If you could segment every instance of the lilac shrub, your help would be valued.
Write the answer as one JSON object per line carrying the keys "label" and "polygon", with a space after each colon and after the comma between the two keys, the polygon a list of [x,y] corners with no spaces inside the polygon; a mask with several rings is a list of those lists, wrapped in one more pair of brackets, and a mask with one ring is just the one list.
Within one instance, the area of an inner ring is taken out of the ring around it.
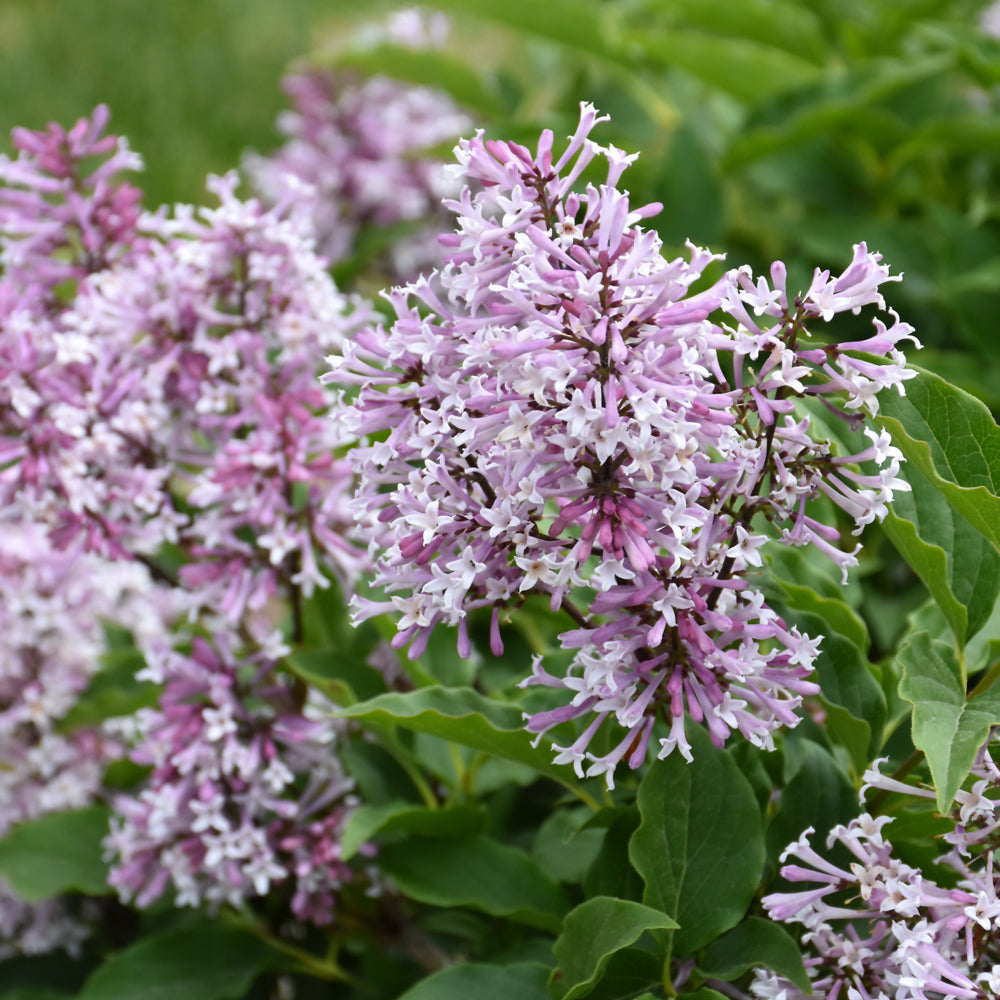
{"label": "lilac shrub", "polygon": [[[610,786],[618,763],[639,767],[663,719],[656,755],[691,754],[684,732],[685,714],[705,725],[717,746],[736,730],[757,746],[771,747],[774,728],[795,725],[801,700],[819,690],[810,677],[820,638],[790,627],[767,603],[754,577],[765,541],[818,548],[846,574],[858,551],[841,551],[830,504],[855,530],[883,517],[894,490],[909,488],[897,476],[901,456],[884,433],[865,427],[866,441],[852,454],[828,439],[817,412],[857,430],[878,410],[878,393],[909,378],[899,346],[913,331],[886,307],[879,286],[896,279],[862,243],[841,275],[817,270],[809,287],[797,296],[787,290],[784,264],[772,264],[769,277],[754,277],[746,267],[720,272],[718,256],[688,243],[688,258],[666,259],[656,233],[641,226],[660,206],[632,207],[619,182],[633,157],[589,138],[600,117],[583,104],[579,127],[559,156],[547,130],[534,153],[515,143],[476,138],[460,142],[454,176],[465,188],[448,206],[458,218],[441,269],[388,293],[394,322],[363,330],[331,363],[327,381],[360,387],[341,417],[356,435],[357,511],[374,523],[371,549],[385,600],[356,599],[357,618],[398,612],[396,644],[419,656],[437,624],[457,626],[459,651],[470,653],[469,614],[489,608],[492,651],[501,653],[500,619],[535,592],[575,623],[560,639],[576,655],[564,676],[551,675],[537,659],[526,683],[564,691],[565,705],[529,717],[526,727],[540,736],[562,721],[589,719],[579,739],[553,750],[580,775],[604,774]],[[821,325],[869,306],[882,311],[869,334],[839,343],[822,337]],[[594,751],[591,741],[607,720],[617,730],[608,753]],[[576,188],[582,174],[605,168],[604,180]]]}
{"label": "lilac shrub", "polygon": [[[936,861],[940,875],[909,865],[898,856],[890,840],[892,817],[865,814],[831,831],[826,846],[842,845],[849,853],[848,867],[841,867],[822,857],[810,843],[811,828],[783,852],[781,875],[787,881],[808,886],[798,891],[775,893],[764,898],[763,903],[771,919],[802,926],[805,963],[816,1000],[893,997],[897,1000],[926,1000],[951,997],[985,1000],[1000,992],[1000,902],[997,898],[999,872],[994,872],[1000,817],[997,813],[1000,770],[994,762],[995,739],[981,750],[971,771],[972,788],[960,790],[948,818],[953,827],[942,837],[948,848]],[[761,1000],[798,1000],[807,994],[774,972],[757,971],[752,993]],[[878,762],[864,777],[862,803],[869,788],[934,800],[934,791],[880,775]]]}
{"label": "lilac shrub", "polygon": [[[354,253],[359,232],[364,229],[412,222],[417,230],[394,241],[388,252],[391,275],[403,280],[439,262],[436,238],[444,218],[440,205],[444,191],[441,160],[428,151],[470,130],[471,122],[446,93],[380,76],[362,79],[344,69],[331,72],[318,69],[292,74],[282,84],[293,105],[277,122],[287,141],[270,156],[249,155],[244,166],[260,195],[273,204],[292,198],[311,216],[316,229],[318,250],[333,264]],[[384,42],[415,49],[440,48],[448,34],[446,19],[409,9],[397,12],[382,25],[372,25],[363,41],[369,44]]]}

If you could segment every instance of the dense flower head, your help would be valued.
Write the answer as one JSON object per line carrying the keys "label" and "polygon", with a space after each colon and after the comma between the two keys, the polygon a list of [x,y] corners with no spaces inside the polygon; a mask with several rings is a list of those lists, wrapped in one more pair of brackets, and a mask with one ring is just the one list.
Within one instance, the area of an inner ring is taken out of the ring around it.
{"label": "dense flower head", "polygon": [[335,750],[336,724],[305,702],[305,688],[283,677],[274,658],[288,652],[275,645],[247,652],[222,635],[211,642],[195,637],[188,652],[162,646],[148,650],[148,667],[139,676],[164,685],[159,707],[139,712],[132,759],[153,769],[146,785],[137,795],[119,797],[108,846],[115,859],[109,879],[125,899],[145,908],[171,888],[178,906],[241,904],[251,897],[282,895],[298,919],[324,925],[334,918],[334,895],[352,873],[340,857],[340,833],[352,807],[351,783],[341,768]]}
{"label": "dense flower head", "polygon": [[[392,241],[389,264],[395,278],[406,279],[441,259],[435,238],[441,224],[442,162],[430,151],[444,143],[451,143],[471,126],[468,118],[447,94],[431,88],[409,84],[379,75],[364,79],[346,70],[314,70],[291,74],[282,84],[293,105],[279,118],[278,127],[287,138],[283,146],[270,156],[250,155],[244,166],[260,194],[270,201],[282,201],[292,194],[310,213],[316,228],[319,251],[333,264],[354,253],[358,232],[365,227],[422,222],[415,231]],[[439,48],[448,33],[444,17],[410,8],[396,13],[383,24],[371,25],[360,41],[369,45],[383,41],[411,48]]]}
{"label": "dense flower head", "polygon": [[[540,735],[562,721],[593,715],[585,732],[556,758],[611,781],[617,763],[642,763],[659,718],[666,724],[657,753],[691,753],[683,732],[686,713],[705,725],[718,746],[735,730],[766,747],[776,726],[795,724],[798,703],[818,688],[809,679],[819,640],[788,625],[769,607],[751,578],[769,534],[790,545],[815,545],[845,571],[856,559],[838,548],[839,529],[822,519],[826,499],[842,510],[858,531],[887,511],[901,457],[885,435],[867,428],[868,444],[853,455],[829,439],[811,414],[817,410],[855,427],[878,408],[878,392],[908,378],[899,344],[913,331],[893,313],[874,320],[875,334],[851,342],[825,342],[814,329],[839,314],[886,307],[878,286],[893,279],[879,256],[860,244],[842,275],[819,270],[801,296],[788,293],[783,264],[773,264],[769,281],[742,268],[711,278],[721,257],[689,244],[687,257],[665,258],[656,233],[641,226],[660,206],[633,207],[618,183],[633,157],[589,138],[598,114],[583,104],[579,126],[561,155],[546,130],[535,153],[515,143],[476,138],[460,142],[454,176],[465,188],[449,206],[458,218],[441,270],[388,293],[394,323],[363,331],[334,358],[327,380],[361,386],[343,418],[363,443],[352,454],[359,473],[358,514],[373,521],[376,580],[388,600],[356,602],[359,616],[400,611],[396,641],[418,656],[438,623],[458,626],[460,651],[469,652],[468,613],[492,609],[492,646],[500,652],[499,614],[539,592],[577,624],[560,639],[577,654],[565,676],[553,676],[538,662],[527,681],[567,691],[567,705],[529,718],[528,729]],[[608,754],[595,755],[589,742],[606,718],[618,722],[622,738]],[[601,168],[601,182],[576,184]]]}
{"label": "dense flower head", "polygon": [[[332,397],[315,379],[315,359],[338,344],[368,312],[339,293],[313,249],[313,229],[305,210],[286,202],[269,208],[235,196],[235,174],[211,182],[220,206],[130,217],[128,232],[106,229],[110,241],[88,267],[72,272],[77,284],[65,305],[43,295],[50,274],[46,260],[63,261],[63,247],[40,242],[0,284],[0,495],[9,516],[47,524],[56,546],[82,542],[88,550],[113,558],[148,558],[166,543],[180,546],[188,560],[181,574],[192,596],[192,611],[207,605],[237,619],[246,605],[259,610],[279,586],[310,588],[355,573],[359,557],[342,535],[351,522],[343,500],[351,470],[331,456],[338,443],[336,426],[325,417]],[[111,198],[110,169],[122,169],[121,144],[99,141],[83,147],[90,157],[110,150],[101,184],[74,209],[86,217],[99,196]],[[24,221],[50,203],[18,202]],[[12,252],[20,239],[7,234],[0,245]],[[90,131],[104,124],[96,115]]]}
{"label": "dense flower head", "polygon": [[[783,852],[781,874],[788,882],[810,884],[800,891],[771,894],[762,901],[772,920],[803,925],[807,968],[816,1000],[890,997],[894,1000],[942,1000],[949,997],[985,1000],[1000,995],[1000,902],[996,896],[1000,871],[995,871],[995,853],[998,846],[1000,771],[992,759],[995,741],[982,749],[971,772],[972,787],[960,790],[950,816],[953,826],[943,839],[950,849],[937,860],[937,867],[951,868],[957,877],[942,887],[933,875],[900,861],[886,831],[893,819],[865,814],[831,831],[826,846],[843,845],[852,859],[845,869],[823,858],[810,844],[811,829]],[[795,985],[770,972],[758,972],[752,992],[762,1000],[799,1000],[805,996]],[[865,776],[862,799],[869,788],[933,799],[934,792],[880,775],[878,762]]]}

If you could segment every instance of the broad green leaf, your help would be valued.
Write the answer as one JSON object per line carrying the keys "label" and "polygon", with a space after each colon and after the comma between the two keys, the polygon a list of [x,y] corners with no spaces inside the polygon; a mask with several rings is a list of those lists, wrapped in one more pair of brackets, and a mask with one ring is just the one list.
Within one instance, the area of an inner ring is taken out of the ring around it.
{"label": "broad green leaf", "polygon": [[543,38],[593,54],[615,59],[623,58],[613,41],[617,33],[612,27],[616,11],[614,7],[591,0],[547,0],[543,5],[530,0],[506,0],[502,3],[496,3],[491,0],[435,0],[435,7],[461,14],[469,14],[508,26],[525,35]]}
{"label": "broad green leaf", "polygon": [[490,1000],[550,1000],[546,986],[549,970],[539,963],[519,963],[505,966],[485,964],[463,963],[440,970],[423,979],[397,999],[400,1000]]}
{"label": "broad green leaf", "polygon": [[906,382],[906,394],[903,398],[887,392],[881,401],[879,422],[891,433],[895,444],[957,512],[1000,550],[1000,430],[986,406],[979,400],[929,372],[917,368],[918,376]]}
{"label": "broad green leaf", "polygon": [[813,12],[795,0],[742,0],[738,5],[725,0],[673,0],[669,8],[672,13],[676,13],[687,25],[718,34],[748,39],[769,46],[776,47],[814,62],[823,63],[829,58],[830,48],[824,37],[821,22]]}
{"label": "broad green leaf", "polygon": [[228,1000],[243,997],[254,977],[276,962],[276,956],[255,937],[217,922],[203,922],[191,927],[187,927],[144,939],[107,959],[86,981],[78,1000]]}
{"label": "broad green leaf", "polygon": [[858,813],[857,791],[848,776],[826,749],[809,739],[799,736],[796,730],[785,734],[783,741],[786,768],[785,785],[781,792],[776,809],[767,827],[766,838],[768,858],[773,862],[789,843],[799,837],[805,828],[812,826],[820,839],[836,824],[846,822]]}
{"label": "broad green leaf", "polygon": [[912,87],[920,85],[950,70],[954,62],[953,56],[935,54],[927,57],[871,60],[824,80],[820,86],[801,95],[795,108],[776,107],[771,119],[741,130],[724,157],[724,165],[730,169],[773,154],[818,135],[822,135],[846,122],[856,127],[867,112],[881,102]]}
{"label": "broad green leaf", "polygon": [[377,806],[362,805],[352,814],[344,828],[341,838],[341,859],[347,861],[356,854],[362,845],[381,832],[403,831],[433,837],[455,837],[479,832],[484,828],[486,816],[482,809],[472,805],[459,805],[451,807],[432,809],[407,802],[395,802]]}
{"label": "broad green leaf", "polygon": [[677,995],[677,1000],[727,1000],[724,994],[708,987],[704,987],[695,991],[682,993]]}
{"label": "broad green leaf", "polygon": [[595,817],[595,821],[605,812],[613,812],[600,848],[584,879],[583,887],[587,896],[605,895],[638,900],[643,896],[643,881],[629,860],[629,843],[640,821],[637,809],[633,806],[600,811]]}
{"label": "broad green leaf", "polygon": [[390,45],[382,45],[376,48],[359,51],[350,50],[336,54],[335,67],[355,70],[367,76],[378,74],[422,86],[430,87],[446,92],[459,104],[490,117],[503,113],[504,107],[497,94],[485,84],[482,78],[467,62],[459,61],[446,52],[435,49],[416,49]]}
{"label": "broad green leaf", "polygon": [[907,562],[923,581],[947,618],[958,644],[962,646],[978,632],[993,610],[1000,588],[1000,553],[967,521],[951,507],[945,497],[914,467],[906,471],[913,493],[898,493],[884,524],[885,532]]}
{"label": "broad green leaf", "polygon": [[562,1000],[576,1000],[587,995],[600,979],[611,956],[615,953],[635,943],[645,931],[655,929],[676,929],[679,925],[666,914],[635,902],[600,896],[586,901],[568,914],[553,949],[559,967],[551,982],[553,993]]}
{"label": "broad green leaf", "polygon": [[560,882],[575,883],[582,881],[597,855],[605,838],[605,831],[594,827],[581,828],[592,813],[586,806],[575,809],[563,807],[555,809],[539,828],[532,847],[532,856],[553,879]]}
{"label": "broad green leaf", "polygon": [[406,693],[389,693],[339,711],[338,716],[383,724],[388,723],[431,734],[529,766],[538,772],[562,784],[579,790],[579,785],[570,769],[553,764],[549,749],[531,747],[531,739],[525,730],[521,710],[515,706],[490,699],[469,688],[448,688],[433,686]]}
{"label": "broad green leaf", "polygon": [[780,925],[768,919],[752,916],[710,945],[699,965],[700,971],[713,978],[731,981],[739,978],[752,967],[765,966],[792,982],[806,993],[811,992],[811,983],[805,970],[800,949],[795,939]]}
{"label": "broad green leaf", "polygon": [[741,37],[726,37],[688,29],[668,28],[658,32],[637,32],[629,35],[627,41],[642,50],[650,60],[657,64],[678,68],[746,103],[757,103],[784,91],[803,87],[819,79],[821,72],[814,64],[794,54]]}
{"label": "broad green leaf", "polygon": [[87,687],[59,724],[60,731],[70,731],[81,728],[95,726],[109,718],[131,715],[141,708],[153,706],[157,703],[159,689],[155,684],[137,680],[135,674],[145,666],[145,659],[135,647],[112,649],[101,656],[101,668],[91,679]]}
{"label": "broad green leaf", "polygon": [[771,606],[790,622],[812,637],[823,635],[815,665],[815,678],[821,688],[821,696],[826,703],[843,708],[854,718],[870,726],[869,759],[879,749],[887,712],[885,696],[869,667],[866,655],[852,640],[833,629],[831,620],[816,612],[799,610],[782,600],[771,600]]}
{"label": "broad green leaf", "polygon": [[559,930],[566,907],[566,902],[561,890],[527,853],[484,836],[442,839],[411,837],[402,843],[384,845],[379,852],[379,869],[393,878],[403,893],[419,901],[445,907],[465,906],[548,930]]}
{"label": "broad green leaf", "polygon": [[387,689],[382,675],[368,664],[351,649],[341,646],[336,648],[295,651],[284,661],[292,672],[308,684],[316,688],[337,704],[351,705],[359,698],[365,699],[373,697]]}
{"label": "broad green leaf", "polygon": [[107,866],[102,859],[102,842],[108,831],[109,810],[99,805],[82,809],[52,813],[15,825],[0,842],[0,872],[23,899],[33,902],[43,900],[71,890],[94,896],[110,893],[107,883]]}
{"label": "broad green leaf", "polygon": [[914,745],[925,754],[935,786],[939,812],[949,809],[957,791],[968,774],[977,752],[986,740],[991,727],[1000,721],[1000,685],[993,685],[967,701],[963,668],[951,644],[932,639],[925,631],[911,637],[897,656],[904,672],[899,687],[900,695],[913,705],[912,736]]}
{"label": "broad green leaf", "polygon": [[831,595],[817,593],[813,587],[796,578],[789,579],[781,576],[779,570],[775,569],[772,575],[787,604],[798,611],[810,612],[828,624],[829,628],[837,632],[852,643],[864,654],[870,646],[870,638],[864,621],[842,598],[842,593]]}
{"label": "broad green leaf", "polygon": [[676,752],[662,761],[654,761],[639,787],[637,802],[642,820],[628,847],[630,860],[645,882],[644,903],[676,919],[681,928],[675,933],[674,954],[690,954],[739,922],[757,886],[764,860],[764,842],[760,814],[752,788],[728,753],[714,747],[702,727],[690,726],[688,735],[694,760],[689,764]]}

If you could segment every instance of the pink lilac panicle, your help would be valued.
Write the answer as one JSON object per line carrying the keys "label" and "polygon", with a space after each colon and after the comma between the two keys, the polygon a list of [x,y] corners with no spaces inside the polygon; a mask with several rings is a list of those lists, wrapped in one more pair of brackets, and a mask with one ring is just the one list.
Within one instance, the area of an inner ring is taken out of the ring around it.
{"label": "pink lilac panicle", "polygon": [[[943,888],[932,874],[900,861],[885,832],[893,819],[865,814],[831,832],[826,846],[843,845],[852,859],[845,869],[828,862],[810,843],[811,828],[782,854],[784,880],[810,886],[799,891],[772,894],[762,901],[771,919],[804,926],[805,963],[816,1000],[833,1000],[837,997],[885,997],[894,1000],[944,1000],[948,997],[991,1000],[1000,994],[1000,902],[997,897],[999,871],[995,871],[995,853],[998,846],[1000,771],[992,760],[995,740],[981,750],[971,773],[971,787],[959,791],[949,817],[954,827],[943,838],[950,848],[936,863],[954,870],[958,881]],[[761,1000],[801,1000],[806,994],[774,972],[758,971],[752,992]],[[934,800],[932,789],[909,785],[880,774],[878,761],[865,775],[861,801],[869,788]]]}
{"label": "pink lilac panicle", "polygon": [[158,708],[139,712],[133,761],[153,767],[147,786],[136,795],[119,797],[107,846],[114,860],[109,880],[125,900],[144,908],[170,890],[178,906],[241,905],[250,898],[282,896],[297,919],[323,925],[334,920],[336,892],[354,875],[340,855],[341,832],[354,803],[351,784],[334,753],[338,727],[319,706],[303,704],[304,690],[283,678],[273,657],[288,652],[278,647],[245,653],[223,634],[212,643],[195,637],[189,654],[161,646],[148,650],[148,668],[141,676],[165,685]]}
{"label": "pink lilac panicle", "polygon": [[48,524],[53,541],[62,547],[81,540],[87,549],[116,559],[150,559],[166,543],[180,546],[189,559],[182,572],[194,612],[206,605],[238,619],[246,607],[258,612],[283,587],[306,593],[337,575],[345,582],[357,572],[361,555],[344,537],[352,521],[345,505],[350,466],[331,457],[340,442],[335,424],[325,417],[334,396],[315,381],[315,361],[370,315],[362,304],[340,295],[313,249],[311,224],[302,207],[287,203],[269,208],[235,197],[236,176],[211,182],[220,207],[143,216],[137,224],[142,236],[100,271],[81,276],[73,301],[58,310],[34,308],[6,277],[0,284],[0,425],[0,498],[21,517]]}
{"label": "pink lilac panicle", "polygon": [[143,218],[143,230],[155,236],[146,253],[111,273],[77,304],[80,325],[95,333],[113,330],[148,343],[156,357],[164,418],[153,423],[147,441],[171,476],[165,486],[183,496],[190,515],[177,527],[175,540],[190,557],[179,573],[193,606],[223,613],[231,623],[263,610],[270,599],[293,588],[306,595],[335,575],[346,585],[363,563],[362,554],[347,540],[352,520],[345,502],[352,472],[347,462],[331,458],[341,435],[327,414],[335,397],[315,380],[315,358],[338,346],[370,314],[362,303],[339,294],[312,248],[312,228],[301,206],[287,204],[268,209],[235,196],[236,174],[210,181],[219,207]]}
{"label": "pink lilac panicle", "polygon": [[[58,726],[100,668],[105,645],[103,625],[110,622],[129,629],[143,641],[163,636],[168,625],[170,597],[153,584],[144,568],[136,564],[112,564],[76,550],[53,551],[42,525],[0,519],[0,762],[0,838],[16,824],[55,812],[86,807],[101,799],[103,774],[109,763],[123,755],[119,740],[106,727],[90,725],[63,731]],[[0,960],[18,954],[37,954],[61,948],[75,954],[88,935],[91,921],[76,907],[59,898],[41,903],[25,903],[0,879]]]}
{"label": "pink lilac panicle", "polygon": [[[282,84],[293,105],[277,122],[287,141],[271,156],[247,155],[244,166],[257,191],[271,203],[293,196],[308,208],[315,224],[319,251],[332,265],[353,254],[360,230],[403,223],[423,223],[412,233],[395,239],[388,255],[392,279],[405,280],[441,261],[436,239],[443,220],[439,202],[444,193],[440,159],[428,151],[455,139],[470,128],[470,120],[444,92],[379,76],[361,79],[351,72],[313,70],[290,75]],[[410,9],[396,13],[384,24],[372,25],[359,41],[367,45],[387,42],[411,48],[440,48],[447,35],[447,23],[441,16]]]}
{"label": "pink lilac panicle", "polygon": [[[877,392],[909,378],[899,346],[913,331],[893,314],[875,321],[875,335],[842,345],[823,341],[813,329],[838,314],[885,306],[878,286],[893,279],[879,256],[860,243],[843,275],[817,270],[807,292],[790,296],[781,262],[772,265],[770,282],[744,268],[707,278],[719,256],[689,244],[687,258],[665,259],[657,234],[641,226],[660,206],[633,207],[618,183],[633,157],[589,138],[600,117],[583,104],[579,126],[560,155],[546,131],[535,150],[478,136],[460,143],[453,173],[465,190],[449,204],[458,228],[442,239],[449,254],[442,269],[387,294],[396,317],[390,326],[365,329],[331,363],[326,380],[360,387],[342,419],[357,437],[357,515],[375,521],[375,582],[387,600],[354,602],[360,619],[391,610],[400,614],[395,644],[418,656],[438,623],[457,626],[459,650],[469,652],[468,614],[490,608],[493,652],[500,653],[499,613],[538,592],[569,613],[577,626],[560,638],[577,655],[565,676],[552,676],[537,662],[528,681],[567,692],[565,706],[530,717],[527,728],[540,736],[557,723],[593,716],[593,723],[555,758],[610,782],[620,761],[638,768],[656,737],[659,756],[691,750],[683,734],[686,714],[705,725],[718,746],[734,731],[767,748],[778,725],[795,725],[801,699],[819,690],[809,678],[820,638],[802,634],[772,611],[753,582],[767,521],[784,544],[816,546],[846,572],[856,557],[838,548],[839,530],[820,521],[816,499],[829,498],[860,529],[883,515],[894,490],[909,488],[897,476],[901,456],[885,434],[867,428],[868,446],[856,455],[841,455],[796,401],[817,398],[852,425],[877,409]],[[608,754],[595,754],[590,741],[606,719],[620,729]],[[602,167],[606,179],[577,188],[582,173]],[[885,364],[861,362],[853,351],[883,355]]]}

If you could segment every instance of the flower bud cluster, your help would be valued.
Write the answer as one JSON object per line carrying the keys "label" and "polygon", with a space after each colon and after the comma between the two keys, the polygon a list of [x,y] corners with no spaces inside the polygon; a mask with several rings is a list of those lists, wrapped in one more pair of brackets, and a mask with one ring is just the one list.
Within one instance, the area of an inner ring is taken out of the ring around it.
{"label": "flower bud cluster", "polygon": [[[442,164],[430,151],[470,130],[470,120],[444,92],[379,76],[362,79],[344,69],[332,72],[316,70],[291,75],[282,84],[293,105],[277,123],[286,140],[283,146],[270,156],[250,155],[245,162],[247,173],[262,197],[273,203],[292,197],[309,212],[316,228],[318,250],[333,264],[354,253],[357,234],[362,228],[413,224],[414,230],[400,235],[388,250],[390,273],[401,281],[440,261],[436,237],[441,228]],[[448,23],[441,15],[429,15],[412,8],[395,13],[384,25],[373,25],[361,41],[368,45],[386,42],[413,49],[439,48],[447,37]]]}
{"label": "flower bud cluster", "polygon": [[153,767],[146,787],[136,795],[119,797],[107,846],[115,858],[109,880],[125,899],[145,908],[171,888],[178,906],[243,904],[249,897],[282,896],[298,919],[324,925],[334,919],[334,896],[352,872],[340,857],[340,836],[352,803],[351,786],[335,756],[335,723],[305,703],[306,689],[282,677],[274,657],[289,652],[278,648],[248,652],[234,649],[232,641],[218,636],[213,643],[195,637],[188,653],[168,648],[149,649],[148,666],[139,676],[164,685],[159,707],[138,712],[134,762]]}
{"label": "flower bud cluster", "polygon": [[[949,997],[985,1000],[1000,995],[1000,905],[994,857],[1000,842],[1000,772],[987,747],[981,751],[972,769],[973,787],[959,792],[949,818],[954,826],[943,838],[951,849],[936,860],[938,869],[953,875],[938,878],[902,861],[882,831],[893,819],[864,814],[829,833],[827,848],[842,844],[851,859],[845,868],[827,861],[810,844],[811,829],[785,850],[781,860],[796,859],[780,870],[785,880],[810,886],[799,891],[772,894],[762,901],[772,920],[803,925],[807,967],[815,999],[892,997],[896,1000],[938,1000]],[[803,991],[773,972],[758,971],[752,993],[763,1000],[805,1000]],[[934,792],[880,775],[878,762],[866,775],[861,797],[870,788],[934,799]]]}
{"label": "flower bud cluster", "polygon": [[[356,602],[359,617],[399,611],[397,642],[419,655],[437,624],[457,625],[460,651],[469,652],[468,615],[489,608],[494,652],[501,652],[499,616],[539,592],[577,625],[560,639],[576,655],[565,676],[551,676],[539,662],[527,682],[565,691],[567,704],[530,717],[527,729],[540,735],[559,722],[592,716],[584,732],[555,758],[611,780],[619,761],[638,768],[661,719],[658,755],[691,752],[684,735],[685,714],[704,724],[718,746],[735,730],[767,747],[776,726],[796,724],[795,708],[818,687],[808,679],[819,642],[788,625],[767,604],[752,578],[766,538],[819,548],[845,571],[856,559],[837,547],[841,531],[822,514],[829,499],[856,529],[883,515],[894,490],[908,488],[896,477],[901,457],[885,435],[867,428],[867,444],[854,454],[832,442],[812,412],[838,417],[846,430],[877,410],[879,390],[901,387],[908,375],[898,346],[913,330],[890,311],[868,338],[838,343],[822,339],[821,327],[836,315],[886,307],[878,286],[893,279],[879,256],[860,244],[842,275],[817,270],[809,288],[796,298],[787,291],[784,265],[773,264],[768,282],[743,268],[719,274],[718,256],[689,244],[687,258],[666,259],[656,233],[641,226],[660,206],[633,207],[618,183],[633,157],[589,138],[600,118],[584,104],[578,129],[559,155],[547,130],[534,153],[518,144],[477,138],[460,143],[454,173],[465,189],[449,206],[458,218],[442,269],[391,292],[392,325],[364,330],[331,363],[326,380],[360,387],[343,418],[362,443],[352,454],[359,474],[357,512],[373,522],[376,581],[388,600]],[[589,748],[605,719],[620,727],[607,754]],[[583,172],[605,169],[603,182],[576,185]]]}

